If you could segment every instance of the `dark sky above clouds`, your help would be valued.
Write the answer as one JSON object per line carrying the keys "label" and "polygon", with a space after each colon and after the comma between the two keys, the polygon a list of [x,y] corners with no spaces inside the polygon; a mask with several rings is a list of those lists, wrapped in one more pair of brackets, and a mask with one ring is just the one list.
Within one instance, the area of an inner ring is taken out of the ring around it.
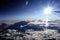
{"label": "dark sky above clouds", "polygon": [[43,8],[46,7],[47,7],[48,4],[53,7],[56,9],[54,10],[59,10],[60,8],[60,0],[0,0],[0,19],[11,19],[18,18],[16,19],[27,17],[32,17],[30,18],[35,17],[33,18],[37,17],[41,17],[40,16],[42,13]]}

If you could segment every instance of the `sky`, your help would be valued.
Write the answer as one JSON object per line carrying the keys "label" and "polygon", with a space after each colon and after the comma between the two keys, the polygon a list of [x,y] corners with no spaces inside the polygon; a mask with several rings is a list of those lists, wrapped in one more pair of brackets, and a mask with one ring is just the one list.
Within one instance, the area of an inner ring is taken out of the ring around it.
{"label": "sky", "polygon": [[[49,15],[49,18],[56,18],[59,19],[60,16],[60,14],[59,14],[60,12],[59,11],[60,11],[60,0],[0,0],[0,20],[8,20],[9,19],[9,20],[12,20],[12,19],[23,19],[23,18],[37,18],[38,19],[39,18],[39,19],[41,18],[44,19],[44,18],[46,15],[43,13],[44,8],[46,8],[48,5],[53,8],[53,11],[57,11],[57,13],[56,12],[54,12]],[[59,12],[59,13],[58,12]]]}

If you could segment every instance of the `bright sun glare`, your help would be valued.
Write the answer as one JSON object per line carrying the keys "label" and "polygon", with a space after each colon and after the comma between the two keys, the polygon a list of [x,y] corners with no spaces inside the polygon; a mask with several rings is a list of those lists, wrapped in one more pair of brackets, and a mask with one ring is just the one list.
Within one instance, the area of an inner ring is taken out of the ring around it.
{"label": "bright sun glare", "polygon": [[46,16],[46,21],[45,19],[46,23],[45,22],[46,25],[44,26],[48,27],[49,24],[48,23],[49,18],[48,20],[48,14],[51,14],[52,10],[52,7],[49,7],[49,6],[45,8],[44,11],[43,11]]}
{"label": "bright sun glare", "polygon": [[44,13],[46,14],[50,14],[52,12],[52,8],[50,7],[48,7],[44,9]]}

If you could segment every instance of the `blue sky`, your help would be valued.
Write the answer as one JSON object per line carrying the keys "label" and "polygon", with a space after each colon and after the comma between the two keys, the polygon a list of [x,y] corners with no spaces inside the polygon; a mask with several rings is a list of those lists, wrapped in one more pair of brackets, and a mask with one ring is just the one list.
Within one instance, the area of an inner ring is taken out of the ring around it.
{"label": "blue sky", "polygon": [[[1,3],[0,3],[0,20],[5,20],[5,19],[7,20],[7,19],[21,19],[21,18],[39,18],[40,19],[40,18],[44,18],[46,15],[44,15],[43,10],[44,10],[44,8],[46,8],[48,5],[51,6],[53,8],[54,8],[53,11],[60,11],[60,1],[59,0],[9,0],[7,1],[7,0],[4,1],[4,0],[2,2],[0,1]],[[49,15],[49,18],[53,18],[56,17],[57,18],[57,17],[60,17],[59,13],[56,14],[56,13],[51,13],[51,15]],[[56,16],[58,16],[56,17]],[[52,14],[53,14],[53,15]]]}

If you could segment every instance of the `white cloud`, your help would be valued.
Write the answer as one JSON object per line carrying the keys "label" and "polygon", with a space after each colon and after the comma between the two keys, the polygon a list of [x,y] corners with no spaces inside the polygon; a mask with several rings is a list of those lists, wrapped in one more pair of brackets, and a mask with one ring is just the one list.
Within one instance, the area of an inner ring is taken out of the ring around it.
{"label": "white cloud", "polygon": [[29,1],[26,1],[26,5],[30,4],[29,3]]}

